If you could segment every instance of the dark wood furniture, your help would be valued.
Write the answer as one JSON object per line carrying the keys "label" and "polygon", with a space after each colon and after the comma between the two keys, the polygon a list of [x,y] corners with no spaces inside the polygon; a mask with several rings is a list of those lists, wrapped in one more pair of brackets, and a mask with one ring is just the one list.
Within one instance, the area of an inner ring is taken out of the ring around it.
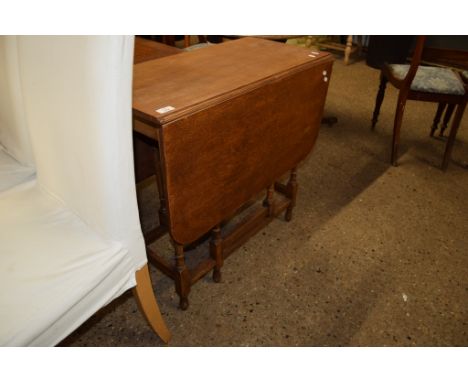
{"label": "dark wood furniture", "polygon": [[[465,72],[461,72],[461,77],[464,82],[468,84],[468,76],[464,75],[468,69],[468,50],[459,50],[439,48],[429,47],[424,48],[424,63],[431,65],[440,65],[458,69]],[[439,126],[443,113],[444,117],[439,132],[439,136],[442,137],[449,124],[455,108],[455,104],[448,104],[440,101],[437,108],[430,134],[432,137]]]}
{"label": "dark wood furniture", "polygon": [[[186,48],[190,46],[191,44],[191,36],[189,35],[185,35],[184,38],[184,47]],[[204,35],[199,35],[197,36],[198,40],[198,43],[207,43],[207,37]]]}
{"label": "dark wood furniture", "polygon": [[143,62],[176,54],[181,52],[181,50],[175,47],[171,46],[151,40],[140,37],[135,37],[134,60],[134,64],[137,64]]}
{"label": "dark wood furniture", "polygon": [[[141,123],[133,125],[137,132],[160,144],[154,159],[161,201],[160,220],[161,226],[145,235],[148,245],[167,228],[175,248],[174,264],[169,262],[147,246],[148,256],[161,271],[175,281],[176,290],[180,297],[180,307],[186,310],[191,286],[213,269],[213,281],[220,281],[223,262],[233,251],[283,211],[287,221],[291,220],[298,187],[296,170],[298,165],[311,151],[317,138],[332,66],[332,56],[327,53],[312,55],[305,49],[256,38],[245,38],[134,65],[133,116]],[[210,256],[190,269],[185,262],[184,249],[207,234],[211,235]],[[236,226],[226,230],[225,222],[253,201],[265,189],[265,200]],[[290,171],[287,185],[277,181]]]}
{"label": "dark wood furniture", "polygon": [[[407,100],[415,100],[450,105],[457,108],[448,139],[441,167],[445,171],[450,159],[451,153],[459,125],[462,118],[467,101],[467,86],[464,87],[464,94],[457,94],[443,93],[432,90],[428,91],[414,90],[413,83],[421,61],[425,59],[424,48],[425,36],[418,36],[412,59],[406,74],[403,78],[396,76],[392,69],[392,65],[384,65],[381,71],[380,84],[376,100],[372,121],[372,129],[374,129],[377,122],[380,109],[384,96],[386,84],[389,82],[399,90],[397,105],[395,115],[391,156],[391,162],[393,166],[397,165],[397,155],[403,114]],[[441,111],[437,113],[436,117],[440,118]],[[460,77],[459,82],[463,83]]]}
{"label": "dark wood furniture", "polygon": [[407,63],[407,59],[411,56],[411,50],[416,40],[417,36],[405,35],[371,35],[369,38],[366,57],[366,65],[379,70],[386,64],[402,64]]}

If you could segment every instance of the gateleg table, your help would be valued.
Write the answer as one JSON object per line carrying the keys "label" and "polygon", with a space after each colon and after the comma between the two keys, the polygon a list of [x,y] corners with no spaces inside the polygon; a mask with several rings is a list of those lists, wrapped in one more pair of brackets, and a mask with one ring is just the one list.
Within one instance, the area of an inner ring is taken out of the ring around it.
{"label": "gateleg table", "polygon": [[[227,256],[273,219],[284,212],[286,221],[291,220],[298,187],[296,166],[311,152],[317,138],[333,63],[331,55],[262,39],[249,37],[136,64],[134,68],[133,113],[135,121],[134,130],[149,140],[159,142],[153,161],[160,191],[160,227],[145,235],[148,245],[165,230],[169,232],[175,248],[174,262],[168,261],[147,246],[148,256],[162,272],[173,279],[180,298],[180,307],[187,310],[190,287],[212,270],[215,282],[221,280],[221,269]],[[190,269],[185,262],[184,249],[207,234],[211,235],[209,257]],[[233,228],[224,231],[224,224],[265,190],[264,202]],[[289,172],[289,180],[285,185],[277,181]]]}

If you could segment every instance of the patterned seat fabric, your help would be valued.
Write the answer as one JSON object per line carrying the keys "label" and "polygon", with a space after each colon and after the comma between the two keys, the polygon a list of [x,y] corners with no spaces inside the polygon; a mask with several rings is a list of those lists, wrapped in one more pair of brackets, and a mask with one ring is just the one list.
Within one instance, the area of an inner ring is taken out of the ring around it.
{"label": "patterned seat fabric", "polygon": [[468,70],[464,70],[466,71],[462,71],[461,74],[464,79],[464,80],[468,82]]}
{"label": "patterned seat fabric", "polygon": [[[463,84],[459,77],[450,69],[444,68],[425,66],[419,66],[415,77],[411,85],[412,90],[423,92],[456,95],[463,95],[465,92]],[[405,78],[410,66],[401,64],[394,64],[389,65],[390,69],[395,77],[401,80]]]}

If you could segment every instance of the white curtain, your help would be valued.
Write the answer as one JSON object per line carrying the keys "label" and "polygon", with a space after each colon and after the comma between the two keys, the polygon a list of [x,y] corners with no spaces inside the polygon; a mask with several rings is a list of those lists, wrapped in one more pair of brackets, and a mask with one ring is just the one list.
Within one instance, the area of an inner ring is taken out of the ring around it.
{"label": "white curtain", "polygon": [[131,111],[133,56],[134,37],[105,36],[93,37],[38,37],[18,37],[18,46],[20,61],[20,73],[33,150],[36,161],[38,183],[61,200],[104,238],[121,241],[134,253],[135,265],[141,267],[146,261],[138,214],[134,176],[132,146]]}
{"label": "white curtain", "polygon": [[17,49],[17,38],[14,36],[0,36],[0,142],[9,154],[22,164],[28,166],[34,167],[34,161],[29,139],[29,134],[27,129],[20,80]]}
{"label": "white curtain", "polygon": [[15,36],[0,36],[0,194],[24,182],[33,178],[34,172],[34,161],[29,138],[29,133],[27,128],[19,73],[17,47],[17,40]]}
{"label": "white curtain", "polygon": [[[141,268],[147,260],[138,214],[133,166],[131,112],[133,54],[134,38],[119,36],[23,36],[3,39],[1,48],[8,51],[1,66],[9,70],[6,80],[16,97],[10,96],[6,106],[16,110],[14,123],[0,124],[0,142],[23,163],[36,166],[37,180],[28,183],[17,192],[0,195],[0,344],[27,345],[52,345],[61,340],[97,310],[135,284],[135,271]],[[10,136],[18,138],[13,145]],[[19,127],[27,132],[18,134]]]}

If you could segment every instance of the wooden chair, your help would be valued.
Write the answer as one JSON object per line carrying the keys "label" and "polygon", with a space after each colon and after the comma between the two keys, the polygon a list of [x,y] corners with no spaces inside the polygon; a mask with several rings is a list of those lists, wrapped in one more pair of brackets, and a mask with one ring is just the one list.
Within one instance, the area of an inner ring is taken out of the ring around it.
{"label": "wooden chair", "polygon": [[446,170],[449,162],[455,139],[466,105],[468,91],[459,74],[448,68],[428,66],[420,66],[421,60],[425,58],[424,53],[425,36],[418,36],[415,49],[410,65],[385,64],[381,70],[380,83],[372,119],[372,130],[374,130],[384,96],[387,82],[389,82],[399,90],[397,105],[395,114],[391,158],[392,165],[396,166],[402,119],[407,100],[413,100],[446,104],[456,109],[442,163],[442,169]]}

